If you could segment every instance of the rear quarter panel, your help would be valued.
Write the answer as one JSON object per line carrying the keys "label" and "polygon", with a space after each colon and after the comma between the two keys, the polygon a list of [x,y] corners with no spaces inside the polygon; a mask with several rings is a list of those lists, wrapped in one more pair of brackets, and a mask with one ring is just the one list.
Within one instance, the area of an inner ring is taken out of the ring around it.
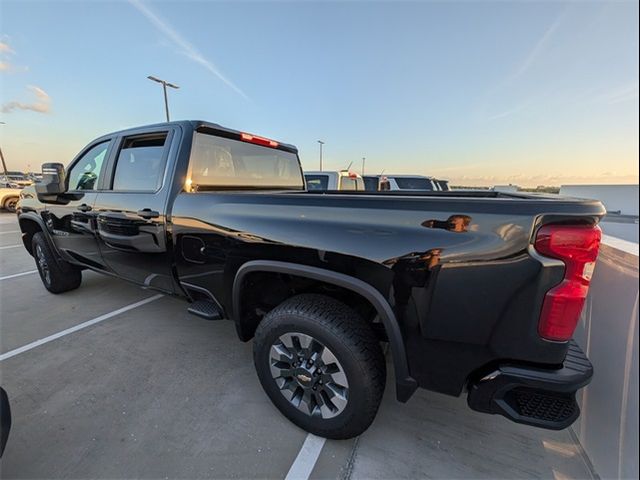
{"label": "rear quarter panel", "polygon": [[175,244],[176,271],[180,279],[211,291],[232,318],[231,286],[238,268],[248,260],[278,260],[308,265],[348,274],[371,284],[387,298],[394,309],[405,339],[411,372],[421,386],[451,394],[459,394],[466,380],[473,372],[498,360],[509,359],[544,364],[562,364],[567,345],[543,341],[537,336],[537,321],[544,292],[562,279],[563,267],[542,262],[529,254],[530,239],[537,225],[549,219],[574,218],[597,221],[602,206],[577,207],[575,203],[545,200],[462,198],[447,196],[415,196],[291,194],[253,193],[182,193],[176,197],[171,218],[171,230]]}

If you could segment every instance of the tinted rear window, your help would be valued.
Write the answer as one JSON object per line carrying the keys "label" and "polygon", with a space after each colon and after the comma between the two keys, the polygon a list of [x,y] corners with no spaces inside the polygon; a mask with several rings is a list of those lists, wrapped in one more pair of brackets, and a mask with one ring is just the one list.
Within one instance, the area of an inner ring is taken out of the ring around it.
{"label": "tinted rear window", "polygon": [[363,177],[364,182],[365,186],[365,190],[370,191],[378,191],[378,184],[379,182],[378,177],[373,177],[369,176],[367,177]]}
{"label": "tinted rear window", "polygon": [[433,191],[433,186],[431,180],[429,179],[417,177],[389,177],[394,179],[400,189],[407,190],[420,190]]}
{"label": "tinted rear window", "polygon": [[285,151],[236,140],[229,139],[199,132],[195,134],[191,153],[187,188],[192,190],[217,188],[224,189],[303,189],[304,185],[302,174],[296,154]]}
{"label": "tinted rear window", "polygon": [[307,190],[328,190],[328,175],[305,175],[307,186]]}

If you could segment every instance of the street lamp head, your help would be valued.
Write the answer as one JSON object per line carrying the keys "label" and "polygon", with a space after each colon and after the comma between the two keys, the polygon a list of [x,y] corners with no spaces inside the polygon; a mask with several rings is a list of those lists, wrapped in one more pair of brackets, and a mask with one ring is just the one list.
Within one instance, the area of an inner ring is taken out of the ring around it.
{"label": "street lamp head", "polygon": [[166,87],[170,87],[175,89],[179,89],[180,87],[176,85],[166,81],[150,75],[151,76],[147,76],[148,79],[161,84],[165,86]]}

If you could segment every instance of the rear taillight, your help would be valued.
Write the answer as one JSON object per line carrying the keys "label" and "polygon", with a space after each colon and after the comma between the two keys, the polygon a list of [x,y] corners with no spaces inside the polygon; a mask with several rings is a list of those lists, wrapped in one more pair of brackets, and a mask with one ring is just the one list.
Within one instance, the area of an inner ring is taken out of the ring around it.
{"label": "rear taillight", "polygon": [[563,281],[547,292],[544,300],[538,328],[540,336],[546,339],[556,341],[567,341],[572,337],[584,305],[597,257],[601,239],[601,230],[598,226],[572,225],[552,225],[541,226],[536,236],[535,245],[536,251],[545,256],[562,260],[565,265],[565,269]]}

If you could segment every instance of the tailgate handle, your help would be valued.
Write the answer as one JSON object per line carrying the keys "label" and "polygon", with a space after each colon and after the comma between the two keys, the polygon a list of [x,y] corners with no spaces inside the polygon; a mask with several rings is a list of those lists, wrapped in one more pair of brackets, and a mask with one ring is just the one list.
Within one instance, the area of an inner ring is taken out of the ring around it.
{"label": "tailgate handle", "polygon": [[87,212],[92,210],[92,206],[86,204],[82,204],[78,206],[77,209],[78,210],[82,212]]}
{"label": "tailgate handle", "polygon": [[146,208],[144,209],[140,210],[137,211],[137,215],[143,218],[148,219],[158,218],[160,216],[159,212]]}

